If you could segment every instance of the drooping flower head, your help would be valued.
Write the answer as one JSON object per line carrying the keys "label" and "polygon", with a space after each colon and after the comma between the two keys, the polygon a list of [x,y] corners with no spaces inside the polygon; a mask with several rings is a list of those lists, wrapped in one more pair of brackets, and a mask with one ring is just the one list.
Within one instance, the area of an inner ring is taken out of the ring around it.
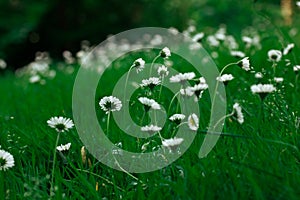
{"label": "drooping flower head", "polygon": [[100,101],[99,104],[102,110],[106,112],[107,115],[109,112],[120,111],[122,106],[122,102],[117,98],[112,96],[107,96],[103,97]]}
{"label": "drooping flower head", "polygon": [[10,153],[3,150],[0,150],[0,171],[5,171],[10,168],[12,168],[14,165],[14,158]]}
{"label": "drooping flower head", "polygon": [[167,47],[165,47],[161,50],[160,55],[162,58],[167,58],[171,56],[171,52],[169,48]]}
{"label": "drooping flower head", "polygon": [[72,128],[73,128],[74,124],[72,120],[61,116],[59,117],[51,117],[47,122],[48,126],[50,126],[50,127],[55,129],[58,132],[62,132],[67,131]]}
{"label": "drooping flower head", "polygon": [[132,67],[136,68],[136,71],[137,73],[143,70],[145,66],[145,61],[141,58],[137,58],[139,59],[135,60],[132,66]]}
{"label": "drooping flower head", "polygon": [[238,63],[239,66],[246,71],[247,71],[251,70],[250,65],[249,57],[246,57],[244,58],[239,62]]}

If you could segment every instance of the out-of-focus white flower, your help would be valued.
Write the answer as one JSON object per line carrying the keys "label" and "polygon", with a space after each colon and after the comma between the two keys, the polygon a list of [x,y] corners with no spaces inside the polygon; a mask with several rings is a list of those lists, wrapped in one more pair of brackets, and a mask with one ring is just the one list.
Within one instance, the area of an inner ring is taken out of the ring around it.
{"label": "out-of-focus white flower", "polygon": [[282,55],[281,51],[277,50],[272,50],[274,49],[268,51],[268,55],[269,61],[278,62],[281,60],[282,56]]}
{"label": "out-of-focus white flower", "polygon": [[283,82],[284,79],[281,77],[274,77],[274,81],[277,83],[279,83]]}
{"label": "out-of-focus white flower", "polygon": [[255,78],[259,79],[263,78],[263,74],[261,72],[257,72],[256,74],[255,72]]}
{"label": "out-of-focus white flower", "polygon": [[220,43],[216,38],[215,36],[211,35],[207,37],[207,41],[210,46],[217,47],[221,44]]}
{"label": "out-of-focus white flower", "polygon": [[201,33],[197,33],[197,34],[193,36],[192,40],[195,42],[201,42],[202,38],[203,40],[204,34],[203,32],[199,32]]}
{"label": "out-of-focus white flower", "polygon": [[163,65],[159,67],[157,71],[159,76],[161,77],[165,77],[168,76],[169,72],[166,66],[164,65]]}
{"label": "out-of-focus white flower", "polygon": [[296,4],[299,8],[300,6],[300,1],[297,1]]}
{"label": "out-of-focus white flower", "polygon": [[193,87],[189,87],[191,86],[188,87],[184,89],[180,89],[180,94],[184,96],[189,96],[189,97],[194,95],[194,91]]}
{"label": "out-of-focus white flower", "polygon": [[36,83],[40,81],[41,79],[42,78],[38,75],[34,75],[30,77],[29,80],[30,83]]}
{"label": "out-of-focus white flower", "polygon": [[244,115],[243,115],[241,106],[237,103],[236,102],[233,106],[233,108],[235,111],[237,115],[237,120],[240,124],[244,123]]}
{"label": "out-of-focus white flower", "polygon": [[245,57],[245,53],[241,51],[237,51],[234,50],[230,51],[231,56],[242,58]]}
{"label": "out-of-focus white flower", "polygon": [[300,70],[300,65],[295,65],[293,68],[294,72],[297,72],[297,74]]}
{"label": "out-of-focus white flower", "polygon": [[294,43],[291,43],[287,45],[288,46],[284,48],[283,51],[283,55],[287,55],[290,51],[291,53],[291,51],[294,47],[295,46]]}
{"label": "out-of-focus white flower", "polygon": [[0,69],[5,69],[7,66],[6,62],[2,59],[0,59]]}

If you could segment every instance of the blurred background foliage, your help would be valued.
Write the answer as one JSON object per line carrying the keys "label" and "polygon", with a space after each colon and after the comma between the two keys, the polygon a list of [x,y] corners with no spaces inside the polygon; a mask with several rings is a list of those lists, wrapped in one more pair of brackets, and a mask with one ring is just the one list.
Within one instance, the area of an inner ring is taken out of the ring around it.
{"label": "blurred background foliage", "polygon": [[16,68],[24,66],[33,60],[37,51],[48,51],[53,59],[61,59],[61,55],[64,50],[68,50],[74,53],[80,49],[80,42],[83,40],[89,40],[92,44],[96,44],[102,41],[110,34],[115,34],[122,31],[137,27],[147,26],[170,27],[175,27],[182,31],[191,24],[204,31],[210,28],[218,28],[220,24],[226,24],[228,30],[233,34],[240,32],[242,28],[246,27],[253,24],[256,15],[264,15],[268,16],[272,15],[272,19],[279,19],[273,24],[278,24],[282,23],[282,17],[280,13],[280,0],[257,0],[254,4],[254,0],[247,0],[243,1],[231,0],[222,1],[216,0],[127,0],[57,0],[2,0],[0,3],[0,58],[5,59],[10,68]]}

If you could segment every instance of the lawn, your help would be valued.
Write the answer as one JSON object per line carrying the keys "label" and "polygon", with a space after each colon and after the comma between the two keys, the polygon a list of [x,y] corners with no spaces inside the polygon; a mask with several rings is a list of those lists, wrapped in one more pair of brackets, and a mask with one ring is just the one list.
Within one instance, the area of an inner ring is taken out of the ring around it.
{"label": "lawn", "polygon": [[[216,81],[217,75],[212,80],[199,73],[197,67],[205,67],[204,57],[199,57],[200,66],[195,66],[177,54],[174,48],[170,46],[170,57],[165,49],[147,49],[131,52],[119,57],[106,68],[102,67],[114,54],[127,45],[133,49],[133,44],[122,41],[124,46],[111,39],[107,44],[112,52],[104,54],[99,47],[95,49],[86,45],[75,55],[64,52],[64,62],[51,60],[47,54],[40,53],[32,63],[16,71],[0,69],[0,91],[1,95],[0,114],[0,149],[10,153],[14,159],[14,165],[6,170],[0,170],[0,199],[208,199],[299,199],[300,193],[300,143],[298,134],[300,123],[300,90],[299,77],[300,67],[299,34],[295,28],[278,28],[264,19],[257,24],[233,32],[225,26],[206,28],[201,28],[191,25],[181,33],[193,39],[194,44],[202,45],[197,48],[189,48],[190,52],[204,50],[222,75],[227,74],[221,81]],[[221,119],[222,131],[216,132],[210,131],[212,106],[211,95],[217,95],[212,92],[217,83],[221,85],[226,94],[226,112]],[[199,157],[199,150],[206,136],[220,137],[215,146],[205,157]],[[135,161],[129,162],[125,151],[135,152],[140,156],[147,153],[157,152],[156,159],[139,163]],[[117,149],[108,148],[111,152],[97,155],[97,150],[107,150],[105,146],[98,146],[104,139],[97,128],[92,127],[93,122],[97,122],[106,136]],[[62,124],[64,128],[49,124],[48,120],[56,116],[61,116],[72,120],[76,126]],[[101,64],[85,59],[91,51],[100,57]],[[144,106],[140,96],[155,100],[159,105]],[[132,130],[132,121],[137,126],[136,133],[146,137],[140,138],[127,134]],[[83,70],[92,77],[78,78],[81,71],[86,65],[93,68]],[[184,119],[175,121],[169,118],[174,114],[185,114]],[[160,129],[144,131],[140,128],[151,124]],[[150,43],[159,41],[159,35],[144,39]],[[178,145],[167,140],[171,138],[180,138],[185,137]],[[190,88],[191,95],[184,95],[178,90]],[[91,79],[101,76],[94,90]],[[111,99],[101,103],[104,98],[112,95],[122,102]],[[197,90],[195,86],[208,83],[208,88]],[[78,82],[82,84],[80,93],[76,89]],[[154,170],[137,171],[146,166]],[[0,168],[6,160],[0,157]],[[144,69],[135,70],[145,64],[139,58],[146,62]],[[95,113],[87,114],[90,108],[94,109]],[[128,95],[128,100],[124,101],[123,95]],[[71,146],[56,147],[70,143]],[[92,107],[87,105],[92,99]],[[169,71],[163,75],[160,71]],[[176,76],[180,72],[186,75]],[[132,88],[132,93],[125,94]],[[150,80],[150,76],[158,78]],[[123,165],[125,159],[129,163]],[[246,64],[248,59],[251,67]],[[203,76],[206,80],[198,79]],[[160,68],[163,64],[167,68]]]}

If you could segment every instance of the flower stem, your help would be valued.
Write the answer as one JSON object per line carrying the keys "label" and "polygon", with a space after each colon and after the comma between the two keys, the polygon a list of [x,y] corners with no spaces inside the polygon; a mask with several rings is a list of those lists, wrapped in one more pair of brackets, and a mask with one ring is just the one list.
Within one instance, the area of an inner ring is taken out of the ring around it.
{"label": "flower stem", "polygon": [[111,113],[109,110],[107,120],[107,137],[109,134],[109,129],[110,117]]}
{"label": "flower stem", "polygon": [[164,76],[162,76],[162,79],[160,87],[159,95],[158,99],[160,99],[163,85],[164,81]]}
{"label": "flower stem", "polygon": [[176,93],[171,100],[168,110],[168,114],[169,113],[173,102],[176,97],[180,92],[180,91]]}
{"label": "flower stem", "polygon": [[58,142],[60,137],[60,132],[58,132],[55,145],[53,153],[53,158],[52,173],[51,179],[50,190],[50,196],[52,196],[52,191],[54,194],[54,176],[55,172],[56,156],[56,147],[58,146]]}
{"label": "flower stem", "polygon": [[[215,101],[217,90],[219,85],[219,81],[216,81],[216,84],[213,96],[211,107],[212,112],[213,112]],[[219,74],[220,77],[226,69],[230,66],[233,65],[237,65],[238,63],[238,62],[236,63],[230,63],[223,67],[223,68]],[[214,126],[214,128],[221,122],[219,121],[223,119],[222,117]]]}
{"label": "flower stem", "polygon": [[155,57],[152,62],[150,68],[150,75],[149,73],[150,77],[152,73],[152,69],[155,62],[160,56],[161,55],[159,55]]}

